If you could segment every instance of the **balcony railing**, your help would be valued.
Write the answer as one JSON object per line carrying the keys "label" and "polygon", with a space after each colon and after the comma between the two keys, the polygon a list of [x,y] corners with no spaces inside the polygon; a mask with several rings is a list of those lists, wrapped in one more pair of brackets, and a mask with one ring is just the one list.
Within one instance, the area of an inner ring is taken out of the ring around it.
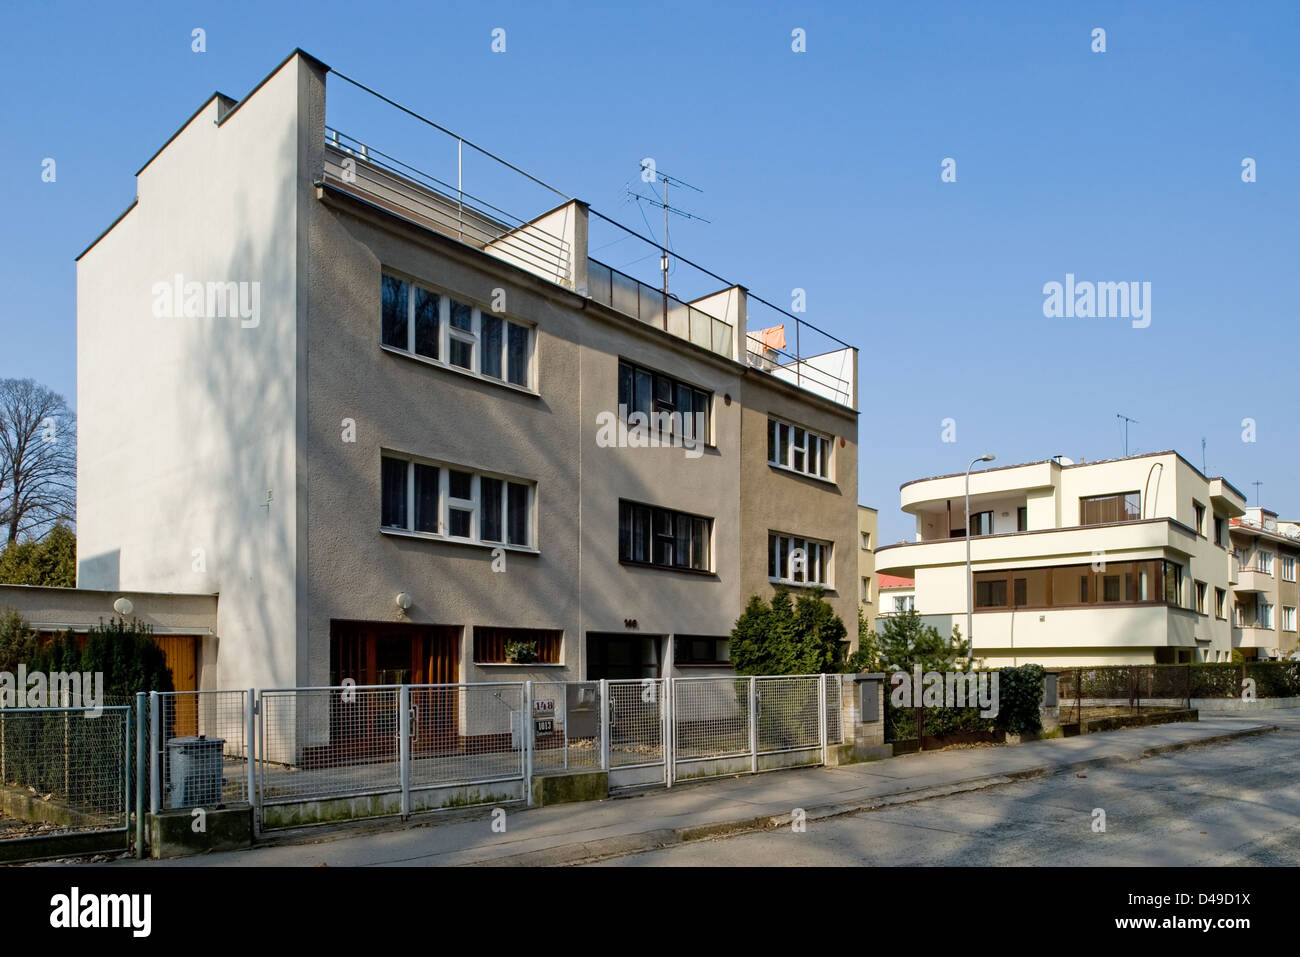
{"label": "balcony railing", "polygon": [[605,264],[588,259],[588,292],[592,300],[647,324],[663,328],[675,335],[722,355],[732,357],[734,332],[732,325],[668,294],[666,312],[663,292]]}

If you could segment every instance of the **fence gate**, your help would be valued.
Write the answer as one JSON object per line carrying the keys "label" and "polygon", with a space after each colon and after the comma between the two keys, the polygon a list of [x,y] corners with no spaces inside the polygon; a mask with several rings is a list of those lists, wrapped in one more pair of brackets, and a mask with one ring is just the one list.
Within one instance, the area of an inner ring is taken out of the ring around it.
{"label": "fence gate", "polygon": [[665,749],[669,702],[665,699],[671,687],[664,678],[607,680],[609,740],[608,757],[609,785],[611,789],[649,785],[670,785]]}

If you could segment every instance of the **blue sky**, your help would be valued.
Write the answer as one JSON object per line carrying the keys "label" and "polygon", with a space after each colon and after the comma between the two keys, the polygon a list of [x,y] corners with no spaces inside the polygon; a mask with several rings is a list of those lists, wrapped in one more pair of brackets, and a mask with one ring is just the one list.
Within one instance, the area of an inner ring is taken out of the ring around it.
{"label": "blue sky", "polygon": [[[1061,454],[1090,461],[1123,453],[1120,411],[1140,421],[1130,428],[1130,451],[1178,450],[1219,474],[1287,516],[1300,516],[1300,434],[1295,415],[1297,228],[1300,223],[1299,4],[1285,3],[734,4],[409,3],[19,3],[0,13],[0,114],[4,228],[0,238],[0,376],[32,377],[75,399],[75,256],[133,200],[135,172],[215,89],[240,98],[296,45],[598,208],[646,228],[621,196],[644,156],[704,189],[682,203],[710,223],[674,223],[673,245],[686,256],[782,305],[805,288],[808,320],[860,348],[860,501],[880,508],[882,542],[909,535],[897,487],[912,478],[959,471],[986,448],[1004,465]],[[1082,280],[1151,282],[1151,326],[1139,330],[1123,319],[1044,318],[1042,286],[1070,273]],[[386,136],[391,112],[347,116],[363,138]],[[941,161],[956,159],[957,182],[940,182]],[[1242,158],[1257,161],[1257,182],[1241,182]],[[192,28],[206,30],[207,52],[191,52]],[[491,30],[506,29],[506,53],[491,52]],[[1106,53],[1091,52],[1093,28],[1106,29]],[[56,159],[57,181],[41,182],[43,158]],[[791,51],[793,29],[806,30],[807,53]],[[943,419],[956,419],[956,443],[942,442]],[[1242,441],[1242,419],[1256,420],[1257,441]]]}

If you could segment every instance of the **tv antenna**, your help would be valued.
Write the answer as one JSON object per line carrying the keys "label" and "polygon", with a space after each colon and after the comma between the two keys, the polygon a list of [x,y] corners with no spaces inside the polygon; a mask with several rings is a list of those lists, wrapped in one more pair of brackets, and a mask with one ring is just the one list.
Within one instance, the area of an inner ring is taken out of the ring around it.
{"label": "tv antenna", "polygon": [[1122,419],[1124,424],[1124,457],[1127,458],[1129,453],[1128,448],[1128,427],[1130,423],[1137,424],[1141,424],[1135,419],[1119,413],[1116,414],[1118,419]]}
{"label": "tv antenna", "polygon": [[1263,482],[1258,480],[1251,483],[1254,487],[1255,485],[1257,500],[1257,507],[1261,507],[1260,494],[1260,486],[1262,486]]}
{"label": "tv antenna", "polygon": [[647,170],[653,174],[653,178],[662,184],[664,198],[645,196],[628,186],[627,192],[630,198],[663,209],[664,229],[661,257],[663,304],[663,327],[666,331],[668,324],[668,305],[670,261],[669,256],[669,213],[673,214],[689,220],[694,220],[709,224],[710,221],[669,204],[669,187],[676,186],[702,194],[703,190],[683,180],[665,173],[643,160],[641,164],[641,172],[643,179]]}
{"label": "tv antenna", "polygon": [[1202,460],[1202,474],[1204,475],[1208,474],[1207,470],[1205,454],[1206,450],[1206,440],[1203,436],[1201,440]]}

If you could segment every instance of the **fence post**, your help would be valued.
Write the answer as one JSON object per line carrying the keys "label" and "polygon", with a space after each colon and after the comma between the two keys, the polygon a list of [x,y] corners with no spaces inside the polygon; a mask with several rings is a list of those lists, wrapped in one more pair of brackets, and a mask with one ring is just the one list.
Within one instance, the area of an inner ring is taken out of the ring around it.
{"label": "fence post", "polygon": [[751,768],[751,773],[758,773],[758,713],[757,708],[756,677],[752,675],[749,679],[749,725]]}
{"label": "fence post", "polygon": [[665,781],[668,788],[673,786],[675,760],[673,739],[675,726],[672,698],[674,678],[667,677],[662,679],[661,700],[661,739],[663,756],[665,764]]}
{"label": "fence post", "polygon": [[146,692],[136,692],[136,721],[137,725],[135,774],[136,778],[135,806],[136,820],[136,859],[143,859],[144,839],[144,797],[146,766],[145,762],[148,736],[146,710]]}
{"label": "fence post", "polygon": [[1082,719],[1081,697],[1081,668],[1076,668],[1076,676],[1075,680],[1076,688],[1076,722],[1080,725],[1079,732],[1081,733],[1084,731]]}
{"label": "fence post", "polygon": [[563,706],[561,727],[563,736],[563,746],[564,768],[567,771],[569,767],[569,749],[567,729],[568,725],[567,702],[568,680],[563,682],[562,695]]}
{"label": "fence post", "polygon": [[819,724],[823,766],[829,765],[828,722],[828,699],[827,676],[824,672],[820,677],[818,689],[820,719]]}
{"label": "fence post", "polygon": [[411,731],[410,694],[410,685],[402,684],[398,690],[399,716],[399,773],[401,793],[401,816],[404,821],[410,817],[410,735]]}
{"label": "fence post", "polygon": [[124,827],[127,837],[127,850],[130,846],[130,829],[133,801],[133,794],[134,776],[132,766],[133,721],[131,708],[127,707],[119,712],[114,712],[121,715],[124,725],[124,744],[123,765],[122,769],[125,801],[123,809],[124,817]]}
{"label": "fence post", "polygon": [[161,812],[161,755],[160,700],[157,691],[150,691],[150,811],[155,815]]}
{"label": "fence post", "polygon": [[609,747],[610,727],[610,712],[608,691],[609,685],[608,679],[600,679],[599,691],[600,697],[600,731],[601,769],[608,772],[610,767],[610,751]]}
{"label": "fence post", "polygon": [[259,833],[258,797],[255,778],[255,712],[256,706],[254,689],[248,688],[245,694],[245,727],[244,734],[245,742],[247,799],[251,809],[253,834],[255,838]]}
{"label": "fence post", "polygon": [[[528,807],[533,804],[532,780],[533,774],[533,762],[534,726],[532,722],[533,700],[532,680],[526,680],[523,685],[521,706],[520,729],[520,741],[523,759],[525,798]],[[564,732],[567,743],[567,723]],[[567,681],[564,689],[567,697]]]}

